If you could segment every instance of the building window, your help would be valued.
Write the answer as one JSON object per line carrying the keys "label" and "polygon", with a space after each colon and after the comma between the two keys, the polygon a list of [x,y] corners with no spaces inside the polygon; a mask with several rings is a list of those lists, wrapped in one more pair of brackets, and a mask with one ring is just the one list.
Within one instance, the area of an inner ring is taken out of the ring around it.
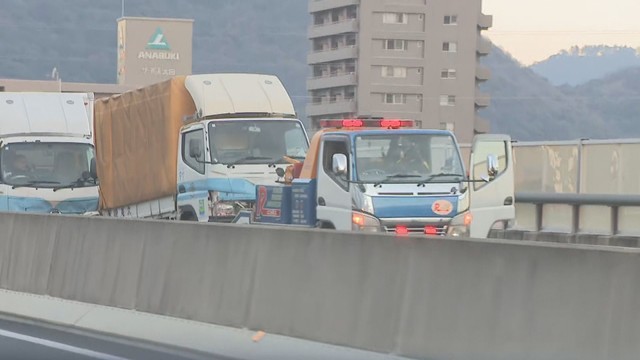
{"label": "building window", "polygon": [[329,98],[329,102],[331,103],[342,102],[343,100],[343,96],[341,92],[337,91],[332,91],[330,94]]}
{"label": "building window", "polygon": [[456,97],[453,95],[441,95],[440,98],[440,105],[443,106],[455,106]]}
{"label": "building window", "polygon": [[456,70],[454,69],[443,69],[441,72],[441,78],[444,79],[455,79],[456,77]]}
{"label": "building window", "polygon": [[356,44],[356,35],[354,34],[347,34],[345,38],[345,42],[346,46],[355,46]]}
{"label": "building window", "polygon": [[382,69],[382,77],[407,78],[407,69],[408,68],[404,67],[383,66]]}
{"label": "building window", "polygon": [[321,95],[316,95],[312,97],[312,101],[314,105],[318,105],[322,104],[325,100],[325,96]]}
{"label": "building window", "polygon": [[347,88],[345,91],[345,101],[353,101],[355,98],[355,89],[353,88]]}
{"label": "building window", "polygon": [[406,95],[404,94],[384,94],[383,98],[384,102],[384,103],[397,105],[400,104],[405,104],[406,102]]}
{"label": "building window", "polygon": [[316,65],[313,67],[314,73],[314,77],[322,77],[327,76],[328,70],[328,65],[326,64],[319,64],[321,65]]}
{"label": "building window", "polygon": [[447,25],[457,25],[457,15],[445,15],[444,18],[444,24]]}
{"label": "building window", "polygon": [[357,19],[357,7],[353,6],[351,6],[347,8],[347,19]]}
{"label": "building window", "polygon": [[405,51],[408,49],[408,41],[406,40],[391,39],[387,40],[383,40],[383,48],[388,50],[392,50]]}
{"label": "building window", "polygon": [[336,23],[340,21],[340,12],[336,10],[334,10],[331,15],[331,19],[333,23]]}
{"label": "building window", "polygon": [[345,70],[347,74],[354,74],[356,71],[356,65],[354,60],[350,60],[346,62],[345,66]]}
{"label": "building window", "polygon": [[338,76],[340,72],[342,69],[342,64],[334,63],[333,62],[330,66],[330,76]]}
{"label": "building window", "polygon": [[455,42],[444,42],[442,48],[444,52],[457,52],[457,43]]}
{"label": "building window", "polygon": [[383,23],[386,24],[408,24],[408,15],[404,13],[383,13]]}

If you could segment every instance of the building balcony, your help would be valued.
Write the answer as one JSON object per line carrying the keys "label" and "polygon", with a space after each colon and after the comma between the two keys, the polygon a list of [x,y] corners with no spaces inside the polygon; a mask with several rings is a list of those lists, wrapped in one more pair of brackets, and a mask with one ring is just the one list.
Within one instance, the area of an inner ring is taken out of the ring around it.
{"label": "building balcony", "polygon": [[481,14],[481,15],[478,21],[478,27],[482,30],[487,30],[492,27],[493,23],[493,17],[494,16],[490,15]]}
{"label": "building balcony", "polygon": [[489,80],[491,76],[491,72],[490,69],[484,66],[478,65],[476,68],[476,80],[481,82]]}
{"label": "building balcony", "polygon": [[359,28],[359,23],[357,19],[349,19],[342,21],[332,23],[320,25],[313,25],[309,27],[308,32],[308,38],[311,39],[335,35],[347,33],[354,33],[358,32]]}
{"label": "building balcony", "polygon": [[477,53],[480,55],[484,56],[489,54],[491,50],[491,43],[487,40],[481,37],[480,36],[477,42]]}
{"label": "building balcony", "polygon": [[476,91],[475,96],[475,104],[477,108],[484,108],[489,106],[490,104],[490,95],[486,93],[484,93],[480,91]]}
{"label": "building balcony", "polygon": [[309,13],[313,13],[343,7],[360,4],[360,0],[310,0],[309,2],[308,9]]}
{"label": "building balcony", "polygon": [[353,86],[357,85],[357,77],[355,73],[344,73],[340,74],[318,77],[311,78],[307,80],[307,90],[313,90],[324,89],[340,87],[349,86]]}
{"label": "building balcony", "polygon": [[477,134],[485,134],[490,132],[490,122],[486,119],[479,116],[475,116],[474,128],[474,132]]}
{"label": "building balcony", "polygon": [[306,108],[307,116],[318,116],[335,114],[350,113],[356,113],[356,100],[354,99],[352,100],[343,100],[332,102],[327,100],[319,103],[314,103],[308,104]]}
{"label": "building balcony", "polygon": [[356,45],[352,46],[347,46],[333,49],[314,52],[310,53],[307,58],[308,64],[312,65],[348,59],[356,59],[358,56],[358,49]]}

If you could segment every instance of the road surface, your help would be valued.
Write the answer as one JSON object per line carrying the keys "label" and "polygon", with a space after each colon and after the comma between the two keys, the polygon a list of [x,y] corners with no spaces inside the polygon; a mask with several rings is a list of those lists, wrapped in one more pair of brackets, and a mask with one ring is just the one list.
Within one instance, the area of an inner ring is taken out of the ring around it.
{"label": "road surface", "polygon": [[97,336],[86,333],[65,331],[61,329],[41,324],[20,322],[9,319],[0,318],[0,359],[25,360],[45,359],[50,360],[87,360],[91,359],[108,360],[121,360],[125,359],[146,360],[162,360],[166,359],[187,360],[205,359],[218,360],[230,360],[226,358],[206,356],[194,353],[189,353],[169,348],[162,348],[140,343],[102,336]]}

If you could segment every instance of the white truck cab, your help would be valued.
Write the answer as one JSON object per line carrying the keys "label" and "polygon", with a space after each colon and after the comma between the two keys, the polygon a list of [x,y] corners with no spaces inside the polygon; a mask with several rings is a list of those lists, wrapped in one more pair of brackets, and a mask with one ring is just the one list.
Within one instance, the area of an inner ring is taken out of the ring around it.
{"label": "white truck cab", "polygon": [[181,219],[205,222],[231,222],[240,210],[252,208],[255,201],[255,186],[262,184],[272,184],[278,165],[288,164],[286,158],[304,159],[309,146],[307,134],[302,123],[297,117],[289,95],[277,77],[270,75],[242,74],[189,75],[185,81],[185,86],[193,98],[197,112],[194,118],[185,119],[186,124],[180,131],[178,166],[178,190],[177,201]]}
{"label": "white truck cab", "polygon": [[92,125],[93,113],[93,93],[0,92],[0,211],[17,212],[78,214],[87,214],[98,210],[98,187],[96,181],[92,176],[95,166]]}
{"label": "white truck cab", "polygon": [[[445,236],[487,238],[492,227],[503,227],[504,223],[514,219],[514,180],[510,138],[505,135],[479,135],[474,139],[469,176],[465,170],[457,141],[453,133],[447,131],[414,128],[414,121],[401,119],[364,119],[322,120],[324,129],[315,134],[307,157],[297,178],[284,185],[260,186],[257,191],[258,205],[253,213],[243,212],[233,222],[317,227],[348,231],[388,232],[400,235]],[[287,173],[281,170],[280,175]]]}

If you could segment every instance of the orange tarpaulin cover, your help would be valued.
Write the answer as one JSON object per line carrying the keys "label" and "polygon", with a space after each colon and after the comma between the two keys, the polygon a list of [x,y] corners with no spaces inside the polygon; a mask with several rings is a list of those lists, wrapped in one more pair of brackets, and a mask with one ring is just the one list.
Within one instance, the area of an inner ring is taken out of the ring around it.
{"label": "orange tarpaulin cover", "polygon": [[95,100],[95,137],[97,170],[100,183],[100,209],[111,209],[170,196],[176,194],[178,144],[180,129],[183,123],[183,117],[195,114],[195,105],[184,85],[185,77],[181,76],[166,81],[106,98]]}

